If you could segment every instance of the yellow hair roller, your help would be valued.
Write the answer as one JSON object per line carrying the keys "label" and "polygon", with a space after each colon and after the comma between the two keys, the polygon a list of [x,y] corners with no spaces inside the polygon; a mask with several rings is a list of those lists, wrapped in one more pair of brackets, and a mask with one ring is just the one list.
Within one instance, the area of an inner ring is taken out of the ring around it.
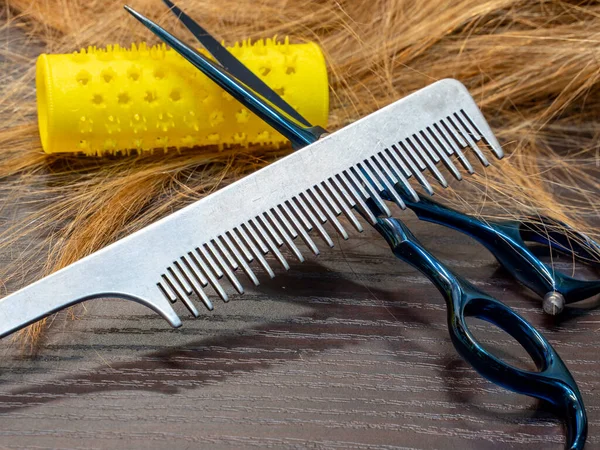
{"label": "yellow hair roller", "polygon": [[[89,155],[128,153],[132,150],[143,151],[213,145],[220,146],[263,144],[282,144],[287,140],[263,122],[172,50],[162,45],[150,47],[143,43],[125,50],[117,45],[101,49],[91,48],[67,55],[42,54],[38,59],[36,77],[39,128],[43,150],[48,153],[79,152]],[[325,60],[319,47],[316,43],[294,44],[269,39],[233,45],[228,50],[311,122],[326,127],[328,114],[328,84]]]}

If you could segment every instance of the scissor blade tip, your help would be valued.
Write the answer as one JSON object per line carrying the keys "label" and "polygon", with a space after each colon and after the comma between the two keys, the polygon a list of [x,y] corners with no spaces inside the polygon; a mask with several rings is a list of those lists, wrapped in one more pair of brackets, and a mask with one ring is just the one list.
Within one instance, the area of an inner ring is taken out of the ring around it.
{"label": "scissor blade tip", "polygon": [[144,23],[150,23],[151,21],[147,18],[129,6],[128,5],[124,5],[124,9],[133,16],[140,21]]}
{"label": "scissor blade tip", "polygon": [[124,5],[124,9],[129,13],[138,19],[143,18],[143,16],[135,10],[129,6],[128,5]]}

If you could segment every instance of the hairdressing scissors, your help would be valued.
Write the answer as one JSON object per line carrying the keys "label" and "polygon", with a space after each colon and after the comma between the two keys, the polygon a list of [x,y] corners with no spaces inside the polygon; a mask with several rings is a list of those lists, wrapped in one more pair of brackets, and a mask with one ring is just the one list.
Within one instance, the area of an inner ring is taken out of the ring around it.
{"label": "hairdressing scissors", "polygon": [[[371,202],[368,207],[377,218],[376,230],[385,238],[395,255],[423,272],[436,286],[445,298],[450,337],[457,351],[484,377],[508,389],[546,401],[555,406],[566,420],[567,428],[566,448],[577,449],[583,448],[587,434],[587,418],[582,398],[575,381],[557,353],[545,338],[527,321],[507,306],[478,289],[466,280],[451,271],[424,248],[401,221],[395,218],[382,218],[382,206]],[[224,48],[203,28],[184,13],[169,0],[162,0],[218,62],[214,62],[182,42],[164,29],[127,6],[129,12],[161,39],[226,91],[290,140],[296,149],[314,142],[327,132],[323,128],[314,127]],[[554,232],[543,238],[532,237],[526,222],[500,222],[491,224],[447,208],[428,199],[423,199],[419,202],[407,201],[410,197],[397,186],[398,192],[421,219],[449,226],[472,236],[484,244],[517,279],[536,276],[542,281],[527,284],[545,295],[547,286],[556,287],[559,283],[551,281],[552,271],[534,256],[523,243],[526,239],[548,244],[561,251],[573,250],[575,256],[582,259],[591,258],[594,250],[587,250],[584,245],[572,246],[568,238]],[[465,317],[476,317],[494,324],[517,340],[532,358],[537,368],[537,372],[518,369],[504,362],[488,352],[478,342],[469,330]],[[596,285],[588,288],[574,289],[560,295],[578,299],[600,288]],[[423,179],[420,183],[429,191],[427,182]]]}

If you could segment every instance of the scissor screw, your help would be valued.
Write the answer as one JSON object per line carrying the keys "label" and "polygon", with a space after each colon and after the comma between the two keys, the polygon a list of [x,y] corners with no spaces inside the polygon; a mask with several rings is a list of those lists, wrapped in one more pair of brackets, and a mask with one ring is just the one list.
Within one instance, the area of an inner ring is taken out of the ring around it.
{"label": "scissor screw", "polygon": [[563,311],[565,304],[565,300],[564,296],[560,293],[556,291],[552,291],[547,293],[544,297],[543,302],[543,308],[544,312],[550,315],[554,316],[559,314]]}

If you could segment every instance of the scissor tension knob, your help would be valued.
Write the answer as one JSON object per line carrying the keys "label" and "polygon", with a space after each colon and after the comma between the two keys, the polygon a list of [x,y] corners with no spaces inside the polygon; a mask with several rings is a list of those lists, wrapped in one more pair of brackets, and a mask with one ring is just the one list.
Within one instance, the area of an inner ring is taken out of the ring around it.
{"label": "scissor tension knob", "polygon": [[550,315],[554,316],[559,314],[563,311],[565,304],[565,300],[564,296],[560,293],[556,291],[552,291],[547,293],[544,297],[543,302],[543,308],[544,312]]}

